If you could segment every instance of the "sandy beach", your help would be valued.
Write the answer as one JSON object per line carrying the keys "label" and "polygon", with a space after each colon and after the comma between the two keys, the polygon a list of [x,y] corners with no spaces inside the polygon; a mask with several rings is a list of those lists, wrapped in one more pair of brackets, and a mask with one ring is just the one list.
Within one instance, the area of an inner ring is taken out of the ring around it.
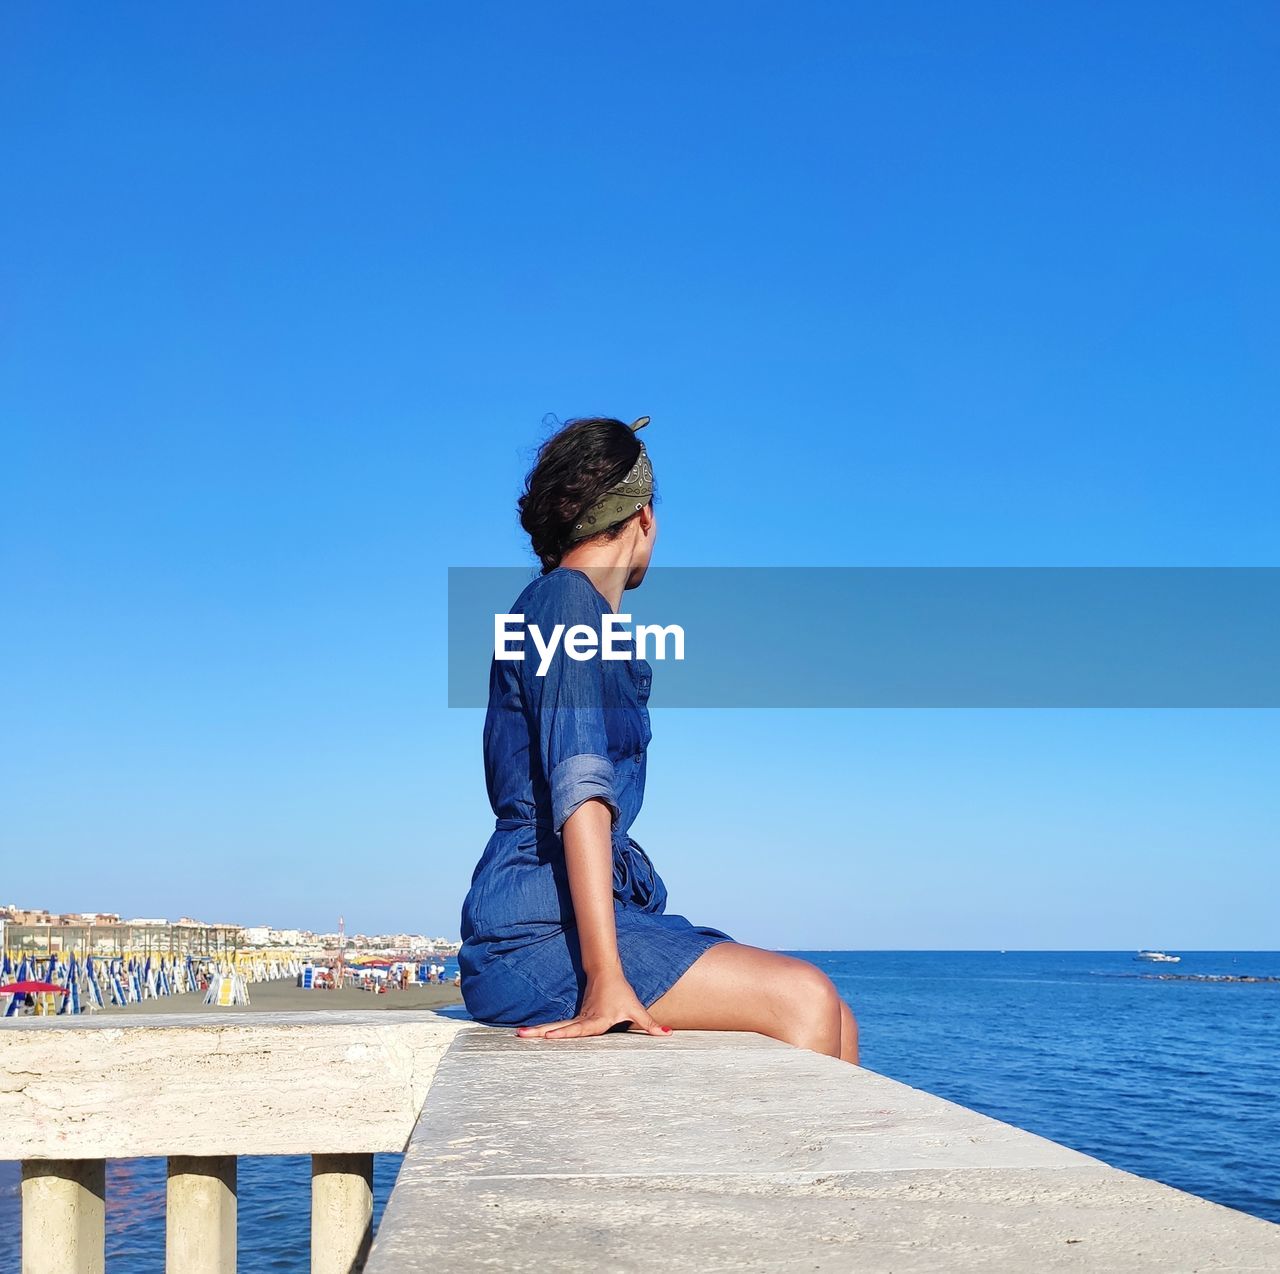
{"label": "sandy beach", "polygon": [[464,1003],[459,989],[450,984],[426,984],[380,994],[349,987],[337,991],[307,990],[298,987],[293,978],[250,984],[249,989],[250,1005],[230,1007],[205,1006],[202,993],[193,993],[147,1000],[121,1007],[111,1007],[98,1012],[117,1014],[159,1014],[179,1012],[204,1012],[221,1015],[240,1013],[333,1010],[408,1010],[437,1009]]}

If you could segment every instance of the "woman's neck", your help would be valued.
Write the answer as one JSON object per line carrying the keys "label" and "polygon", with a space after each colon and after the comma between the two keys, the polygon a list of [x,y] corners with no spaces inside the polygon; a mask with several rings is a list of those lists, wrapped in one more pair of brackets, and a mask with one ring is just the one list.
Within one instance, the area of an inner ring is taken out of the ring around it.
{"label": "woman's neck", "polygon": [[609,602],[613,611],[618,612],[631,568],[632,551],[630,544],[620,540],[599,544],[585,544],[566,553],[559,564],[585,573],[594,586]]}

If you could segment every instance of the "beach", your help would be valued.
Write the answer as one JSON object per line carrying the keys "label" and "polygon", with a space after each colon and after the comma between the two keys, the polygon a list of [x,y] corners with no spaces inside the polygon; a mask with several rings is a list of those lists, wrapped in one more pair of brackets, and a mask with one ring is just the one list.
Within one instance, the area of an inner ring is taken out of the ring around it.
{"label": "beach", "polygon": [[348,986],[338,990],[311,990],[298,987],[293,977],[249,984],[250,1004],[230,1007],[205,1006],[202,992],[149,999],[123,1006],[110,1006],[97,1012],[113,1014],[167,1014],[189,1012],[204,1012],[221,1015],[242,1013],[338,1010],[433,1010],[463,1004],[460,989],[450,984],[413,984],[407,989],[376,993]]}

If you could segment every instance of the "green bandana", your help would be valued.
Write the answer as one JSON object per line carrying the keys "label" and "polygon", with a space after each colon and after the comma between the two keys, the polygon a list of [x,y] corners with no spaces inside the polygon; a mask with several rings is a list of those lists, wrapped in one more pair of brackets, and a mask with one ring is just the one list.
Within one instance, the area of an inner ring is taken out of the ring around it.
{"label": "green bandana", "polygon": [[[579,520],[569,531],[568,540],[574,542],[608,529],[629,518],[653,498],[654,487],[653,470],[646,450],[641,442],[640,453],[634,466],[624,478],[584,511]],[[647,416],[634,421],[630,428],[637,432],[650,422]]]}

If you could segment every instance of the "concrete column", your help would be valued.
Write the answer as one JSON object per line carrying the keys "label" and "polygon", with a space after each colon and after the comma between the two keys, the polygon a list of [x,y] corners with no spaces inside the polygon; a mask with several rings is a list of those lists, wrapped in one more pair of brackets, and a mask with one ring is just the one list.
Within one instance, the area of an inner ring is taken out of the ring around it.
{"label": "concrete column", "polygon": [[105,1266],[105,1161],[100,1160],[29,1160],[22,1162],[22,1274],[103,1274]]}
{"label": "concrete column", "polygon": [[373,1154],[315,1154],[312,1159],[311,1274],[358,1274],[363,1270],[372,1240],[373,1194]]}
{"label": "concrete column", "polygon": [[237,1205],[236,1186],[236,1158],[232,1156],[169,1156],[166,1215],[166,1274],[235,1274]]}

